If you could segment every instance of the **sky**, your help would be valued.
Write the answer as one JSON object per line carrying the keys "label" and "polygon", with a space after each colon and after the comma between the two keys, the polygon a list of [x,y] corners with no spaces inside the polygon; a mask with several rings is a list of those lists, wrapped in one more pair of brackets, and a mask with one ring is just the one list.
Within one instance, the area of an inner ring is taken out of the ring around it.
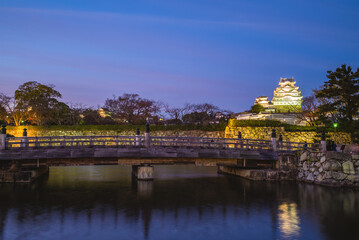
{"label": "sky", "polygon": [[62,101],[75,104],[80,103],[90,107],[102,106],[106,99],[126,93],[136,93],[145,98],[162,101],[177,107],[187,103],[211,103],[221,108],[238,112],[249,109],[256,97],[264,95],[271,99],[281,77],[294,77],[303,95],[308,96],[325,82],[327,70],[334,70],[342,64],[350,65],[355,69],[359,67],[359,1],[355,0],[167,0],[41,0],[0,0],[0,93],[12,94],[22,84],[28,81],[37,81],[43,84],[53,84],[63,97]]}

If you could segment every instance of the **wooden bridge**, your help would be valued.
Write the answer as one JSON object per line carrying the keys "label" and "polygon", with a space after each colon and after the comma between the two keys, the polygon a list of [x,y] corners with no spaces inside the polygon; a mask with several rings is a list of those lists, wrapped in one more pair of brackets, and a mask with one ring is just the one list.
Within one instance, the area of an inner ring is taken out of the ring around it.
{"label": "wooden bridge", "polygon": [[0,151],[0,160],[50,159],[55,158],[207,158],[240,159],[276,160],[278,152],[290,152],[307,148],[318,149],[318,145],[312,144],[289,142],[281,142],[270,140],[242,139],[234,138],[212,138],[190,137],[170,137],[148,136],[72,136],[50,137],[16,137],[6,138],[3,145],[2,151]]}
{"label": "wooden bridge", "polygon": [[[299,143],[278,141],[275,137],[270,140],[243,139],[237,138],[172,137],[150,136],[146,131],[145,136],[69,136],[47,137],[29,137],[25,136],[21,137],[6,137],[6,134],[0,134],[0,164],[2,181],[12,181],[12,179],[24,179],[25,168],[36,168],[63,165],[87,165],[124,164],[134,166],[134,174],[141,179],[153,179],[153,168],[149,165],[160,164],[169,164],[198,163],[210,159],[216,164],[220,162],[244,167],[255,166],[264,166],[276,168],[278,157],[281,153],[291,153],[298,150],[306,149],[319,150],[319,146],[314,144]],[[38,176],[37,172],[31,172],[29,179]]]}

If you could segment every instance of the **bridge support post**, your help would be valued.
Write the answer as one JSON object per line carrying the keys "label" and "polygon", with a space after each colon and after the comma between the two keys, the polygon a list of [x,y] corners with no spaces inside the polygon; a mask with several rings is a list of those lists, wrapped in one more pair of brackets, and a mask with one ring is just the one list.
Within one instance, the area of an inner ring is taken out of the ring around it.
{"label": "bridge support post", "polygon": [[147,148],[151,147],[151,143],[150,130],[149,124],[147,121],[146,125],[145,138],[145,147]]}
{"label": "bridge support post", "polygon": [[272,147],[273,151],[277,151],[277,144],[276,137],[276,133],[275,129],[272,129],[271,140]]}
{"label": "bridge support post", "polygon": [[141,143],[139,142],[141,141],[140,138],[141,140],[140,135],[140,130],[138,127],[136,130],[135,145],[136,146],[140,146]]}
{"label": "bridge support post", "polygon": [[321,148],[322,152],[326,152],[327,151],[327,147],[326,142],[325,132],[323,130],[321,137]]}
{"label": "bridge support post", "polygon": [[28,129],[24,128],[22,140],[21,138],[21,147],[23,148],[27,148],[29,144],[28,145],[27,130]]}
{"label": "bridge support post", "polygon": [[238,137],[239,145],[240,149],[243,149],[243,147],[242,134],[239,130],[238,133]]}
{"label": "bridge support post", "polygon": [[282,134],[279,135],[278,144],[279,150],[282,150],[283,146],[283,139]]}
{"label": "bridge support post", "polygon": [[6,126],[4,123],[2,126],[0,137],[0,150],[5,150],[6,148]]}
{"label": "bridge support post", "polygon": [[133,165],[132,168],[132,173],[137,179],[138,180],[153,180],[154,168],[153,166],[147,165]]}

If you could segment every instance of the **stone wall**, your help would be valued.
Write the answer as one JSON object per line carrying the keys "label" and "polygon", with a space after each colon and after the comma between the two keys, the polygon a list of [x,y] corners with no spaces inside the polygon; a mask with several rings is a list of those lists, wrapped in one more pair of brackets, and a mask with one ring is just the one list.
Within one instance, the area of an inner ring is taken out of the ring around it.
{"label": "stone wall", "polygon": [[[278,137],[280,133],[283,137],[283,141],[298,142],[305,142],[312,143],[316,140],[320,140],[320,136],[314,131],[299,131],[295,132],[291,131],[285,131],[284,127],[235,127],[227,126],[225,132],[225,138],[237,138],[239,130],[242,134],[242,138],[251,139],[259,139],[270,140],[271,134],[272,129],[275,129]],[[333,132],[328,133],[330,139],[337,143],[342,144],[347,144],[351,143],[351,139],[349,133],[337,132],[335,133]]]}
{"label": "stone wall", "polygon": [[[278,137],[281,133],[284,141],[299,142],[306,142],[310,143],[320,139],[317,133],[313,131],[305,132],[291,132],[285,131],[284,127],[235,127],[227,126],[225,132],[221,131],[211,131],[191,130],[187,131],[181,130],[171,130],[151,131],[151,135],[156,136],[183,136],[196,137],[233,138],[237,138],[239,130],[242,134],[242,138],[253,139],[263,139],[270,140],[272,128],[276,130]],[[122,131],[114,130],[68,130],[39,128],[31,126],[27,126],[28,137],[41,136],[79,136],[100,135],[105,136],[128,135],[132,136],[136,134],[135,130],[126,130]],[[330,139],[340,144],[347,144],[351,142],[350,135],[346,133],[329,133]],[[24,127],[15,127],[7,126],[7,133],[18,137],[22,136]],[[142,131],[140,135],[144,135]]]}
{"label": "stone wall", "polygon": [[[25,127],[28,128],[27,132],[29,137],[42,136],[103,136],[114,136],[119,135],[132,136],[136,134],[136,130],[123,131],[109,130],[105,131],[103,130],[99,131],[89,130],[62,130],[42,129],[38,129],[35,127]],[[188,131],[166,130],[162,130],[160,131],[151,131],[151,135],[156,136],[177,136],[200,137],[207,137],[220,138],[224,138],[224,131],[210,131],[192,130]],[[22,137],[23,133],[24,126],[20,127],[7,127],[7,133],[13,135],[17,137]],[[141,132],[141,136],[145,133]]]}
{"label": "stone wall", "polygon": [[348,153],[337,152],[331,151],[324,153],[319,152],[313,153],[307,151],[303,151],[300,155],[297,168],[298,170],[297,176],[297,180],[307,182],[314,183],[322,185],[337,186],[352,186],[359,187],[359,155],[352,155]]}

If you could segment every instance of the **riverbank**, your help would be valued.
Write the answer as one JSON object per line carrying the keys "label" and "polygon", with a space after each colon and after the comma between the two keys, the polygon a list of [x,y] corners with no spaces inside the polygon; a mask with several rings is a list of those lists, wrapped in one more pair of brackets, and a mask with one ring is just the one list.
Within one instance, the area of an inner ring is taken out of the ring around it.
{"label": "riverbank", "polygon": [[290,156],[280,156],[277,165],[277,169],[260,169],[244,167],[236,165],[230,165],[222,164],[218,165],[218,172],[221,173],[237,176],[256,181],[289,181],[287,180],[309,183],[326,186],[337,187],[359,187],[359,155],[353,155],[341,152],[329,151],[327,153],[303,151],[295,157],[294,153]]}

